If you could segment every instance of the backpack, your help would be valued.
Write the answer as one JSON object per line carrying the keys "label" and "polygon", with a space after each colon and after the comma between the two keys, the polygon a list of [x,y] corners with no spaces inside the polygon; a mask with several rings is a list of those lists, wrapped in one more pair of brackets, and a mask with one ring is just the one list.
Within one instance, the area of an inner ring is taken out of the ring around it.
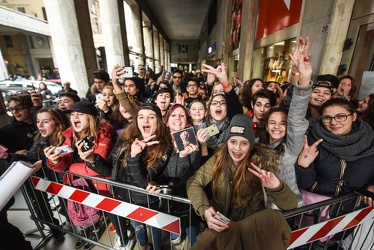
{"label": "backpack", "polygon": [[[71,200],[68,200],[67,205],[69,218],[70,218],[72,222],[75,226],[79,226],[83,228],[87,228],[93,225],[101,219],[101,213],[98,209],[78,203]],[[72,186],[90,192],[91,190],[89,183],[83,178],[79,178],[72,181]]]}

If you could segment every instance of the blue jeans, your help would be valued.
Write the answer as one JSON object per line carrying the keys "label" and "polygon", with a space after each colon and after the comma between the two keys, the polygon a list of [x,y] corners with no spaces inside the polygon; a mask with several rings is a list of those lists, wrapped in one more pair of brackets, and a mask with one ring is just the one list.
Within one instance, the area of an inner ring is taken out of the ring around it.
{"label": "blue jeans", "polygon": [[[148,244],[147,227],[147,225],[141,222],[139,222],[131,220],[131,223],[135,229],[136,236],[139,242],[140,246],[144,246]],[[161,238],[161,229],[156,228],[154,227],[150,227],[153,240],[153,249],[156,250],[161,250],[161,243],[162,245]],[[159,207],[159,203],[158,201],[156,202],[152,202],[149,204],[149,208],[152,209],[158,209]]]}
{"label": "blue jeans", "polygon": [[[149,241],[148,240],[146,224],[139,222],[131,220],[131,223],[135,229],[136,236],[139,242],[140,246],[144,246],[148,244]],[[156,250],[161,250],[161,229],[159,229],[154,227],[150,227],[151,229],[152,236],[153,240],[153,249]]]}
{"label": "blue jeans", "polygon": [[[192,245],[196,242],[196,238],[199,234],[199,227],[197,226],[192,226],[184,229],[186,231],[189,243],[190,246],[194,246]],[[173,240],[177,239],[180,235],[173,233],[171,233],[171,239]]]}

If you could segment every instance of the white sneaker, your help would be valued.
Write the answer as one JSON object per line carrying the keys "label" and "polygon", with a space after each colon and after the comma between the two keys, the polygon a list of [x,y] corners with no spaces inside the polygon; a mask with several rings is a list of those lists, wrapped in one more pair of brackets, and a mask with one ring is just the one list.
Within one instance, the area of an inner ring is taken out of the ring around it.
{"label": "white sneaker", "polygon": [[121,245],[121,241],[119,236],[116,234],[116,235],[113,247],[115,250],[120,250]]}
{"label": "white sneaker", "polygon": [[128,241],[128,242],[126,246],[122,246],[121,245],[120,250],[132,250],[134,246],[135,241],[134,240],[133,238],[129,238]]}
{"label": "white sneaker", "polygon": [[134,234],[134,231],[129,230],[127,231],[128,237],[128,242],[126,246],[122,246],[120,236],[119,237],[116,233],[116,237],[114,242],[113,249],[118,250],[130,250],[134,247],[134,243],[135,243],[133,238]]}

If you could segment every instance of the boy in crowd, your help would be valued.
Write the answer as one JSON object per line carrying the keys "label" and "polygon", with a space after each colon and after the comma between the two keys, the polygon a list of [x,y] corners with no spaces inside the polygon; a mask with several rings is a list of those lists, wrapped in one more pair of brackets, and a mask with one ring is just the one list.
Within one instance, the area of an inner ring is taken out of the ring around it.
{"label": "boy in crowd", "polygon": [[174,96],[171,90],[167,88],[161,88],[155,93],[154,97],[154,101],[156,105],[160,108],[162,114],[162,118],[165,124],[165,116],[170,106],[170,105],[174,100]]}
{"label": "boy in crowd", "polygon": [[185,106],[188,107],[189,107],[190,103],[195,100],[200,100],[198,93],[199,93],[199,83],[197,79],[196,78],[192,78],[188,81],[187,86],[188,98],[185,99]]}
{"label": "boy in crowd", "polygon": [[101,93],[101,92],[105,86],[109,84],[110,79],[109,75],[106,71],[102,70],[100,70],[93,73],[93,77],[94,83],[88,91],[86,95],[86,99],[87,98],[89,102],[94,103],[96,102],[96,94]]}

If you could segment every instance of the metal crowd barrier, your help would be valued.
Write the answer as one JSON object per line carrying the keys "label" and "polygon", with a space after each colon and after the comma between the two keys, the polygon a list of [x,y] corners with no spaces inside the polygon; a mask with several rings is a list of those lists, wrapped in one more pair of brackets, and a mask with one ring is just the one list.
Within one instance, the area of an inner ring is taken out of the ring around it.
{"label": "metal crowd barrier", "polygon": [[[84,178],[94,183],[98,181],[109,185],[110,193],[90,192],[49,180],[34,176],[30,177],[22,187],[24,195],[31,213],[31,219],[35,221],[41,238],[34,250],[43,245],[45,241],[51,237],[51,231],[58,230],[76,237],[104,249],[114,249],[115,233],[109,231],[110,223],[108,216],[109,212],[116,216],[138,221],[150,226],[162,229],[162,243],[164,249],[172,249],[170,233],[184,234],[181,230],[181,219],[172,215],[171,203],[185,204],[189,210],[188,226],[192,224],[193,209],[188,199],[165,194],[159,194],[159,204],[164,204],[162,210],[149,208],[153,195],[149,195],[146,190],[132,186],[100,178],[74,175],[74,178]],[[305,250],[310,249],[374,249],[373,223],[374,207],[359,207],[359,197],[354,194],[350,194],[337,197],[293,210],[284,212],[286,218],[293,230],[289,249]],[[66,214],[68,199],[89,206],[99,209],[102,217],[99,223],[92,223],[91,228],[96,237],[92,238],[84,229],[82,234],[78,233],[83,229],[76,226]],[[115,188],[124,188],[129,195],[134,192],[142,193],[147,195],[148,207],[141,207],[131,203],[123,202],[117,199],[115,193]],[[188,240],[184,240],[184,247],[188,250]],[[121,230],[116,233],[122,237],[122,233],[128,233]],[[132,239],[136,242],[135,234],[131,234]],[[45,225],[51,229],[45,233]],[[202,225],[201,231],[205,229]],[[132,249],[137,249],[138,245]],[[149,235],[148,239],[153,238]]]}

